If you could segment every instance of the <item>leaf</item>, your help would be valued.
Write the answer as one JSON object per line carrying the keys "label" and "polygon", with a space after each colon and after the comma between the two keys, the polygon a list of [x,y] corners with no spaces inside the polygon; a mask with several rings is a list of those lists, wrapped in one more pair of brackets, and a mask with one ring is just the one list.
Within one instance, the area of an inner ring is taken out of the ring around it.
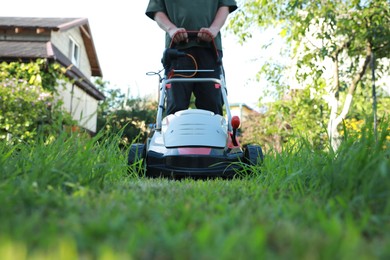
{"label": "leaf", "polygon": [[29,84],[33,85],[31,84],[34,84],[36,77],[37,76],[33,75],[30,77]]}
{"label": "leaf", "polygon": [[285,37],[287,34],[287,30],[288,29],[284,28],[280,31],[280,35],[281,37]]}

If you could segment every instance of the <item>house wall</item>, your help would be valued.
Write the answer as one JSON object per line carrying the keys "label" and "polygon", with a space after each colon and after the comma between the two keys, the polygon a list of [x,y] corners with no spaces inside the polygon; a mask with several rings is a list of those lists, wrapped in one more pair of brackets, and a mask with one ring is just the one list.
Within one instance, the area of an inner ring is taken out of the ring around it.
{"label": "house wall", "polygon": [[[92,132],[96,132],[98,101],[77,86],[69,83],[64,86],[59,88],[58,93],[64,103],[63,108],[71,114],[73,119],[78,121],[78,125]],[[79,28],[74,28],[66,31],[52,32],[51,42],[64,54],[71,60],[70,54],[71,55],[69,42],[71,37],[80,47],[80,63],[78,67],[83,74],[88,78],[90,78],[92,74],[90,65],[87,54]]]}
{"label": "house wall", "polygon": [[70,54],[71,55],[69,46],[69,42],[71,38],[79,45],[80,49],[80,63],[78,67],[80,70],[88,79],[91,78],[92,73],[85,46],[82,38],[81,33],[79,28],[73,28],[66,31],[60,31],[56,32],[54,31],[52,32],[51,41],[57,48],[71,60]]}
{"label": "house wall", "polygon": [[234,104],[230,106],[231,114],[233,116],[238,116],[242,122],[247,120],[250,115],[255,112],[254,110],[250,109],[244,104]]}
{"label": "house wall", "polygon": [[81,89],[76,85],[70,83],[64,84],[62,83],[58,89],[58,96],[57,100],[61,99],[63,103],[63,109],[70,113],[73,119],[78,121],[78,125],[94,133],[96,132],[97,116],[98,101]]}

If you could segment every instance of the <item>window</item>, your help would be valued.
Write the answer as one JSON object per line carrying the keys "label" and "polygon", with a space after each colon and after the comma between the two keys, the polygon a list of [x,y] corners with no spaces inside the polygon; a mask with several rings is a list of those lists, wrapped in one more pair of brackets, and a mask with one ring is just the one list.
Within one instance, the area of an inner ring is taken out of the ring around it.
{"label": "window", "polygon": [[69,46],[69,57],[73,64],[77,66],[77,67],[79,66],[80,58],[80,48],[76,41],[71,38],[70,37]]}

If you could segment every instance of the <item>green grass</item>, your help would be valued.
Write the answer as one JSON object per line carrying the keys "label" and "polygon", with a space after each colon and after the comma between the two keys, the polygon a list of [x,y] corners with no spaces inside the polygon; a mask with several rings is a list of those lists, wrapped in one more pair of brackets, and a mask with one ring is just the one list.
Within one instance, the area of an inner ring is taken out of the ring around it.
{"label": "green grass", "polygon": [[202,181],[190,180],[174,181],[163,179],[145,179],[127,171],[126,154],[118,148],[118,137],[102,137],[86,140],[65,136],[48,145],[0,145],[0,259],[219,259],[388,259],[390,254],[390,145],[386,138],[389,133],[384,131],[376,142],[368,130],[360,138],[348,137],[337,153],[313,151],[309,143],[302,141],[280,153],[268,152],[263,165],[250,167],[237,178],[232,180],[210,180]]}

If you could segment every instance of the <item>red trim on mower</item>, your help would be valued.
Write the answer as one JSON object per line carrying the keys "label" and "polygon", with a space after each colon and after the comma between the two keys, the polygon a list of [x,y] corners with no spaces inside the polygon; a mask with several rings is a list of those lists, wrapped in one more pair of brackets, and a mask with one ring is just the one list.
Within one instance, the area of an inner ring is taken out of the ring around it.
{"label": "red trim on mower", "polygon": [[211,152],[211,148],[199,147],[181,147],[183,148],[178,148],[178,151],[180,155],[209,155]]}

